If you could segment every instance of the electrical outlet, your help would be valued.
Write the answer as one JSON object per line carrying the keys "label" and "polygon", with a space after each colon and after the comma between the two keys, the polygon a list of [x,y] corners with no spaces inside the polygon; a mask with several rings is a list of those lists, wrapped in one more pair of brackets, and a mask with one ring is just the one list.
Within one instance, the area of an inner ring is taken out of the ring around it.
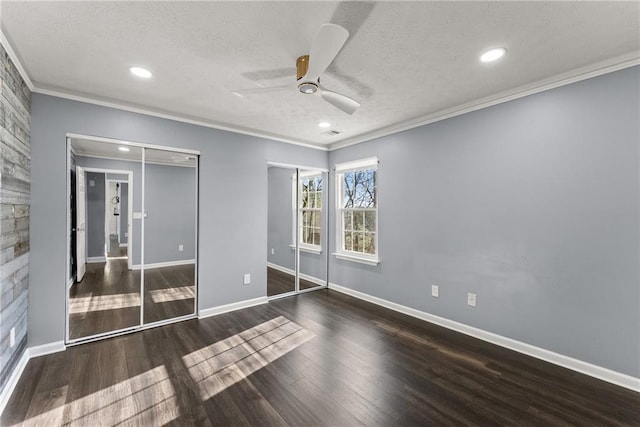
{"label": "electrical outlet", "polygon": [[13,347],[15,344],[15,327],[12,327],[10,331],[10,347]]}
{"label": "electrical outlet", "polygon": [[244,274],[243,283],[245,285],[249,285],[251,282],[251,275],[249,274]]}
{"label": "electrical outlet", "polygon": [[178,250],[181,251],[185,250],[184,249],[184,247],[182,244],[178,246]]}
{"label": "electrical outlet", "polygon": [[275,251],[275,250],[273,247],[271,250],[271,254],[274,255]]}
{"label": "electrical outlet", "polygon": [[431,295],[436,298],[440,297],[439,296],[439,287],[436,285],[432,285],[431,290]]}
{"label": "electrical outlet", "polygon": [[468,293],[467,303],[469,306],[476,307],[476,303],[477,295],[473,293]]}

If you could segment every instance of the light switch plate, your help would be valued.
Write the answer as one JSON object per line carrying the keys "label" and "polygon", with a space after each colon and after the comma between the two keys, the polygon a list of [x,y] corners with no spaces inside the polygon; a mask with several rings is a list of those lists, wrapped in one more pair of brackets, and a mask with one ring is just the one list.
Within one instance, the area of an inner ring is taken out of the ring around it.
{"label": "light switch plate", "polygon": [[184,247],[182,244],[178,246],[178,250],[181,251],[185,250],[184,249]]}
{"label": "light switch plate", "polygon": [[243,282],[245,286],[246,285],[250,284],[251,280],[251,275],[249,274],[244,274]]}
{"label": "light switch plate", "polygon": [[433,297],[438,298],[439,296],[439,287],[436,285],[432,285],[431,289],[431,293]]}
{"label": "light switch plate", "polygon": [[13,347],[15,344],[15,327],[12,327],[10,331],[10,347]]}

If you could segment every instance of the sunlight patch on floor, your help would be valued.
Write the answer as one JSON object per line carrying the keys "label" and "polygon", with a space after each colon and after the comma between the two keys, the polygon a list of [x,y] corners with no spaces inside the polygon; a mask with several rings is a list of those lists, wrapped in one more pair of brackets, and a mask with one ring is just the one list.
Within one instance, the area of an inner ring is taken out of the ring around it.
{"label": "sunlight patch on floor", "polygon": [[84,397],[72,401],[63,406],[36,415],[26,420],[24,426],[38,425],[45,426],[68,424],[85,426],[118,425],[164,425],[178,418],[180,414],[176,395],[165,367],[160,366],[134,377],[105,388]]}
{"label": "sunlight patch on floor", "polygon": [[191,299],[195,298],[195,286],[186,286],[184,287],[179,287],[162,289],[154,290],[149,291],[151,298],[154,303],[160,303],[173,301],[178,300]]}
{"label": "sunlight patch on floor", "polygon": [[241,381],[253,373],[286,354],[314,337],[313,333],[284,317],[280,316],[184,356],[183,360],[190,374],[198,386],[201,398],[207,400],[234,384]]}
{"label": "sunlight patch on floor", "polygon": [[69,314],[80,314],[88,312],[97,311],[121,309],[131,307],[136,307],[141,305],[139,293],[126,293],[124,294],[118,294],[72,298],[70,299]]}

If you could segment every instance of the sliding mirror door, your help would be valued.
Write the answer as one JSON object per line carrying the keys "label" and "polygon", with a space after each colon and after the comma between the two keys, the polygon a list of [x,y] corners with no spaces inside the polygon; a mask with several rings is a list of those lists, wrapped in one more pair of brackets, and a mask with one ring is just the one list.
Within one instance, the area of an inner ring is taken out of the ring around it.
{"label": "sliding mirror door", "polygon": [[133,267],[141,261],[141,248],[140,244],[141,222],[134,219],[133,213],[141,210],[141,182],[142,148],[78,139],[69,139],[68,162],[69,168],[68,263],[68,298],[67,302],[68,320],[68,340],[84,339],[98,335],[137,327],[140,323],[141,313],[141,283],[140,272]]}
{"label": "sliding mirror door", "polygon": [[297,170],[293,168],[280,167],[268,165],[268,222],[267,267],[267,296],[271,297],[292,294],[297,290],[296,257],[295,243],[297,230],[295,205],[296,201],[296,184]]}
{"label": "sliding mirror door", "polygon": [[143,282],[144,323],[148,324],[195,314],[196,294],[196,249],[197,174],[198,158],[192,154],[152,149],[145,149],[144,172],[144,217]]}
{"label": "sliding mirror door", "polygon": [[327,216],[326,211],[327,173],[319,170],[300,170],[299,174],[298,199],[298,223],[299,231],[298,236],[299,258],[299,289],[302,291],[327,285],[327,231],[326,222]]}

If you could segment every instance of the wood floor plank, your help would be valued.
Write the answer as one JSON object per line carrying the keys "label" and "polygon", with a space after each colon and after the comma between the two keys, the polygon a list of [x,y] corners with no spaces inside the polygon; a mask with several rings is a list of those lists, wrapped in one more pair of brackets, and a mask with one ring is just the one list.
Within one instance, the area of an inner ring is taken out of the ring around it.
{"label": "wood floor plank", "polygon": [[247,426],[442,425],[488,425],[542,426],[553,425],[640,426],[640,394],[326,289],[246,309],[198,320],[192,320],[69,348],[63,352],[30,360],[0,420],[1,425],[201,425]]}

